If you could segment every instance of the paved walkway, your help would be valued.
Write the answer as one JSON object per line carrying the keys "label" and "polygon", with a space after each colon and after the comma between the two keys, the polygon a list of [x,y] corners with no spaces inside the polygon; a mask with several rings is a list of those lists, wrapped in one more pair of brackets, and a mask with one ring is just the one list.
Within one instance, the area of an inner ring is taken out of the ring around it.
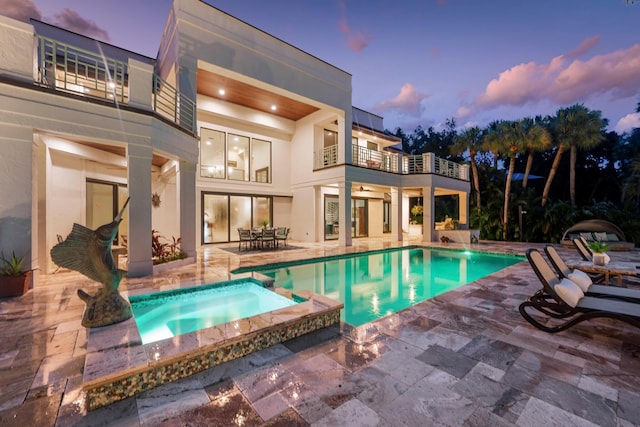
{"label": "paved walkway", "polygon": [[[554,336],[538,331],[525,322],[517,311],[518,304],[540,287],[531,269],[525,261],[459,289],[420,304],[377,322],[380,333],[364,342],[355,342],[342,335],[337,327],[310,334],[86,414],[81,384],[88,332],[79,325],[84,305],[75,294],[79,287],[93,293],[99,286],[71,271],[44,276],[39,287],[20,299],[0,300],[0,425],[33,426],[210,426],[311,426],[542,426],[625,426],[640,425],[640,331],[617,321],[592,320]],[[307,245],[302,249],[239,256],[215,247],[201,251],[197,264],[167,272],[152,278],[124,280],[122,289],[143,287],[155,289],[169,282],[201,282],[227,279],[229,270],[242,266],[394,246],[388,242],[372,240],[344,249],[329,244]],[[522,254],[527,245],[482,243],[478,249]],[[640,261],[640,252],[612,253],[615,259]],[[561,248],[562,255],[572,257],[576,254]]]}

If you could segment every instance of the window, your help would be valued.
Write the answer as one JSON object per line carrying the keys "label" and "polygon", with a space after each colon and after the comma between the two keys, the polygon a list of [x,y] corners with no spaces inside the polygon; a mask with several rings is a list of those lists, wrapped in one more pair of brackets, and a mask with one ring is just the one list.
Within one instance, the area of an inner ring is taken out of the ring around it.
{"label": "window", "polygon": [[251,157],[252,163],[251,167],[252,171],[252,181],[256,182],[267,183],[271,183],[271,176],[270,172],[271,168],[271,143],[268,141],[257,139],[252,139],[252,148]]}
{"label": "window", "polygon": [[378,151],[378,146],[377,144],[370,141],[367,141],[367,147],[369,150]]}
{"label": "window", "polygon": [[338,144],[337,137],[337,132],[325,129],[324,132],[324,148],[330,147]]}
{"label": "window", "polygon": [[243,136],[210,129],[202,128],[201,133],[200,156],[200,177],[223,179],[239,181],[268,183],[272,182],[271,163],[272,155],[270,141]]}
{"label": "window", "polygon": [[368,224],[367,220],[368,216],[368,200],[364,199],[352,198],[352,205],[351,209],[352,213],[351,217],[352,225],[352,237],[366,237],[368,234]]}
{"label": "window", "polygon": [[229,138],[227,155],[228,179],[232,180],[249,181],[249,138],[247,137],[233,134],[229,134]]}
{"label": "window", "polygon": [[202,128],[201,133],[200,175],[203,177],[216,178],[220,178],[224,179],[226,177],[225,158],[225,132]]}
{"label": "window", "polygon": [[339,235],[339,197],[335,195],[325,195],[324,206],[325,239],[326,240],[334,240],[338,239]]}
{"label": "window", "polygon": [[[86,226],[91,229],[95,229],[106,224],[111,223],[122,208],[128,197],[128,190],[126,186],[114,183],[92,180],[86,180]],[[118,245],[121,241],[120,234],[127,234],[128,226],[128,210],[125,210],[119,228],[120,233],[114,240],[113,244]]]}

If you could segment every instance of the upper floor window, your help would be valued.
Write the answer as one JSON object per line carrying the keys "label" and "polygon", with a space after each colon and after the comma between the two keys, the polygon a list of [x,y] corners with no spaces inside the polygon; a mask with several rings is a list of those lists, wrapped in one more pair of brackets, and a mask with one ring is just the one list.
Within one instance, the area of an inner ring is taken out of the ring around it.
{"label": "upper floor window", "polygon": [[324,132],[324,148],[336,145],[338,144],[337,137],[338,136],[337,132],[325,129]]}
{"label": "upper floor window", "polygon": [[200,176],[204,177],[268,183],[272,182],[271,165],[271,142],[236,134],[202,128],[201,133]]}
{"label": "upper floor window", "polygon": [[367,141],[367,149],[375,151],[379,150],[378,149],[378,144],[375,143],[370,141]]}

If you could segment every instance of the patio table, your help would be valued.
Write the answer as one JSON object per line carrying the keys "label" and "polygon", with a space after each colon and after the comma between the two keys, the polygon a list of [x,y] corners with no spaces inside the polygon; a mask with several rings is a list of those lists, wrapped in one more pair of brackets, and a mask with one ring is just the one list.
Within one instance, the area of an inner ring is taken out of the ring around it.
{"label": "patio table", "polygon": [[573,269],[577,269],[589,273],[593,273],[604,274],[605,278],[604,284],[609,285],[609,276],[617,276],[617,281],[618,287],[622,285],[622,275],[632,276],[636,276],[637,272],[636,263],[616,261],[612,261],[605,265],[596,265],[591,261],[582,260],[570,263],[568,263],[568,266]]}

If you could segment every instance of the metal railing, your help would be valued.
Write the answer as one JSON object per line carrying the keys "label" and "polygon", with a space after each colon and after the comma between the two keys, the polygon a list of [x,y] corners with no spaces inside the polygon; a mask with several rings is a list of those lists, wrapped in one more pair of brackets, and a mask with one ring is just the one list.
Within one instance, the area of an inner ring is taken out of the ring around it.
{"label": "metal railing", "polygon": [[[38,34],[38,73],[36,83],[60,91],[78,94],[88,97],[110,101],[116,104],[129,104],[129,68],[128,63],[111,58],[42,36]],[[170,84],[154,74],[152,96],[150,108],[154,112],[192,133],[196,132],[196,102],[184,95]]]}
{"label": "metal railing", "polygon": [[42,36],[38,34],[38,72],[37,83],[54,89],[121,103],[127,103],[129,94],[128,85],[128,65],[124,62],[113,59]]}
{"label": "metal railing", "polygon": [[160,115],[174,122],[184,129],[189,131],[195,134],[196,105],[194,101],[184,95],[170,84],[159,77],[158,75],[154,74],[153,79],[153,110]]}
{"label": "metal railing", "polygon": [[394,173],[398,171],[398,160],[397,155],[381,151],[373,150],[359,146],[352,146],[352,164],[372,169],[376,169]]}
{"label": "metal railing", "polygon": [[318,169],[322,169],[328,167],[333,166],[338,164],[338,145],[333,145],[317,150],[314,154],[314,170]]}

